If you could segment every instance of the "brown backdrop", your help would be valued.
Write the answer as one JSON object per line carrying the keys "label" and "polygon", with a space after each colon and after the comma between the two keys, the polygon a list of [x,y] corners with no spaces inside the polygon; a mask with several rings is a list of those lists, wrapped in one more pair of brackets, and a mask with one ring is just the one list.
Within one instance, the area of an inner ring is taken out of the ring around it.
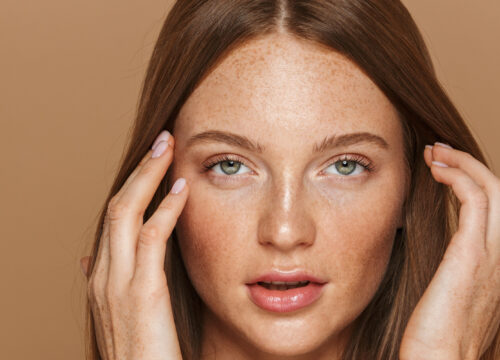
{"label": "brown backdrop", "polygon": [[[95,217],[114,175],[134,113],[140,85],[154,41],[172,1],[66,1],[60,0],[30,1],[2,0],[0,7],[0,98],[1,210],[1,282],[0,359],[83,359],[83,306],[84,286],[78,259],[88,252],[95,225]],[[500,3],[496,0],[469,1],[465,0],[406,0],[430,47],[441,80],[469,124],[498,174],[500,169],[500,111],[498,105],[500,90],[500,22]]]}

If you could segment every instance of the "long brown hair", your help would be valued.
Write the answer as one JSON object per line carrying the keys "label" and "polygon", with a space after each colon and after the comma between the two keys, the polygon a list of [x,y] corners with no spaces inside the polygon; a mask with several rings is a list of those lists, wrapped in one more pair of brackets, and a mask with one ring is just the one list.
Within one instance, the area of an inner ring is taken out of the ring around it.
{"label": "long brown hair", "polygon": [[[404,5],[398,0],[182,0],[175,3],[166,19],[155,46],[144,81],[131,137],[117,175],[102,208],[91,255],[90,271],[93,270],[108,202],[120,189],[162,129],[172,130],[179,110],[202,79],[233,49],[244,42],[274,32],[285,32],[341,53],[360,67],[384,93],[398,111],[404,130],[405,153],[409,173],[408,192],[404,206],[405,220],[404,227],[398,231],[386,276],[372,301],[356,321],[356,329],[344,353],[343,359],[360,359],[397,360],[403,332],[413,309],[429,283],[441,260],[450,238],[457,229],[459,202],[447,186],[436,182],[424,162],[422,154],[425,145],[440,141],[469,153],[488,166],[483,154],[461,116],[438,82],[427,48],[416,25]],[[201,317],[201,301],[188,279],[180,254],[174,229],[168,244],[165,266],[177,331],[184,359],[197,359],[200,355],[202,322]],[[87,359],[102,359],[98,353],[94,324],[90,306],[87,301]],[[170,188],[165,176],[144,215],[144,222],[151,216]],[[482,360],[492,360],[500,355],[500,337],[498,333]]]}

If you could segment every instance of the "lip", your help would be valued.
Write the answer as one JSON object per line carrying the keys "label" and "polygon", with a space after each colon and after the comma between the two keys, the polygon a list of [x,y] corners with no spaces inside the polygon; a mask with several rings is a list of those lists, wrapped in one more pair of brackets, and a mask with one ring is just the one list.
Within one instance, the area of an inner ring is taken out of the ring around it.
{"label": "lip", "polygon": [[[324,286],[327,282],[307,272],[300,270],[289,272],[274,270],[257,277],[246,284],[249,297],[254,304],[265,310],[278,313],[292,312],[306,307],[314,303],[321,297]],[[309,281],[308,285],[301,287],[285,290],[271,290],[257,284],[259,282],[271,282],[273,281],[292,282],[305,281]]]}
{"label": "lip", "polygon": [[272,270],[257,277],[246,283],[248,285],[252,285],[258,282],[267,282],[278,281],[287,282],[308,281],[319,284],[323,284],[327,283],[327,281],[316,276],[307,271],[303,270],[284,271],[275,269]]}

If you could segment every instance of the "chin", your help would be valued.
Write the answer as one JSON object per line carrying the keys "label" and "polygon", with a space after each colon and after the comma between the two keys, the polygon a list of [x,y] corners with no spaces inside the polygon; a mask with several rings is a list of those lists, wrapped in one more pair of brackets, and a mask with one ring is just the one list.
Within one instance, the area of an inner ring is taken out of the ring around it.
{"label": "chin", "polygon": [[303,356],[309,354],[311,358],[315,358],[314,354],[318,354],[334,345],[332,341],[338,337],[339,332],[335,331],[335,324],[327,322],[325,322],[325,317],[315,317],[310,314],[301,316],[297,315],[278,319],[276,315],[262,314],[256,316],[254,314],[251,327],[247,322],[240,322],[238,326],[242,332],[246,343],[254,348],[249,350],[259,356],[258,358],[266,359],[265,355],[283,357]]}
{"label": "chin", "polygon": [[321,347],[322,343],[316,338],[305,338],[301,335],[297,334],[293,339],[287,338],[282,338],[271,342],[269,339],[254,339],[259,342],[253,344],[260,353],[275,356],[289,357],[298,356],[303,356],[309,354],[312,356]]}

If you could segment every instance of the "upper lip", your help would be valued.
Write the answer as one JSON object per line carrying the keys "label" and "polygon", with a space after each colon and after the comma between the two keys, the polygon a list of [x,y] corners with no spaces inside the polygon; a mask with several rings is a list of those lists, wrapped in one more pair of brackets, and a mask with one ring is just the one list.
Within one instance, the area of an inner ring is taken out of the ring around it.
{"label": "upper lip", "polygon": [[312,274],[308,271],[300,269],[290,271],[286,271],[277,269],[273,269],[256,277],[247,283],[248,285],[253,284],[260,282],[293,282],[308,281],[316,283],[323,284],[328,282]]}

